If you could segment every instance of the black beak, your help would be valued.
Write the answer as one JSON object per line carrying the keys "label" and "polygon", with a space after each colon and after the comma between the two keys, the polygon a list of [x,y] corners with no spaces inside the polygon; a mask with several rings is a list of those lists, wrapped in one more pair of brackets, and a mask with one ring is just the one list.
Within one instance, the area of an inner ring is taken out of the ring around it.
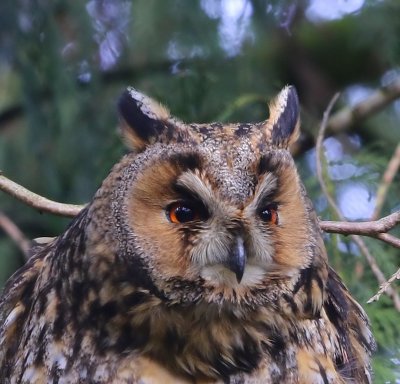
{"label": "black beak", "polygon": [[240,283],[243,276],[247,257],[245,249],[243,240],[241,236],[238,236],[235,241],[233,245],[230,257],[226,265],[231,271],[235,273],[238,283]]}

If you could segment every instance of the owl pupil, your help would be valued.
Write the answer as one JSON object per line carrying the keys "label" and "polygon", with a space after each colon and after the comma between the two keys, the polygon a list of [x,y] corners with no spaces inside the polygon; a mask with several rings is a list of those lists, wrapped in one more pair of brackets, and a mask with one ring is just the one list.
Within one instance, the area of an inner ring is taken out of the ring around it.
{"label": "owl pupil", "polygon": [[195,213],[193,209],[187,206],[178,206],[175,211],[175,215],[178,221],[182,223],[194,220],[195,218]]}
{"label": "owl pupil", "polygon": [[270,204],[265,208],[260,211],[260,218],[265,222],[269,222],[275,224],[279,223],[278,222],[278,217],[277,208],[276,204]]}
{"label": "owl pupil", "polygon": [[271,210],[267,208],[262,211],[260,216],[263,221],[271,221],[272,215]]}
{"label": "owl pupil", "polygon": [[190,204],[183,202],[176,202],[169,206],[166,211],[167,217],[171,223],[186,223],[200,218],[199,208],[194,207]]}

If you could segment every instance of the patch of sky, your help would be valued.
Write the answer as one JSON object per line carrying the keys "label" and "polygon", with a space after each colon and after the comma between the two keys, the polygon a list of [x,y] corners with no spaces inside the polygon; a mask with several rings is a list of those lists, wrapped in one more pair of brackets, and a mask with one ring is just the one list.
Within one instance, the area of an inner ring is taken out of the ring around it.
{"label": "patch of sky", "polygon": [[312,22],[321,22],[335,20],[340,19],[347,15],[355,13],[361,10],[361,9],[365,4],[365,0],[311,0],[306,10],[306,17]]}
{"label": "patch of sky", "polygon": [[253,11],[251,3],[247,0],[201,0],[201,7],[208,17],[219,20],[218,28],[220,45],[227,55],[231,57],[240,54],[243,44],[247,41],[255,39],[251,31],[250,24]]}

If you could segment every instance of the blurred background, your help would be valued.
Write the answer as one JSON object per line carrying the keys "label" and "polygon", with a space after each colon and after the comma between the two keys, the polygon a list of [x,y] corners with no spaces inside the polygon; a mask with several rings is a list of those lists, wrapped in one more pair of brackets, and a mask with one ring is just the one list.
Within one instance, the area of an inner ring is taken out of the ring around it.
{"label": "blurred background", "polygon": [[[132,85],[166,105],[173,114],[186,121],[200,122],[221,121],[259,121],[268,118],[267,101],[288,83],[297,86],[302,108],[302,133],[295,155],[303,180],[321,218],[329,220],[338,218],[328,204],[316,177],[315,141],[323,113],[335,92],[342,92],[334,111],[353,106],[369,97],[376,90],[400,78],[400,0],[331,0],[277,1],[255,0],[131,0],[101,0],[79,1],[55,0],[2,0],[0,6],[0,172],[35,192],[57,201],[78,204],[88,202],[111,167],[126,152],[117,133],[116,100],[125,86]],[[324,172],[327,186],[345,217],[350,220],[367,220],[373,215],[377,193],[382,177],[400,139],[400,101],[394,101],[381,111],[340,131],[329,131],[324,142],[326,161]],[[400,383],[400,316],[391,299],[385,295],[372,305],[365,302],[377,291],[379,284],[358,247],[348,238],[336,235],[325,235],[331,263],[369,314],[379,346],[374,362],[375,383]],[[29,238],[58,235],[71,220],[39,212],[0,192],[0,213],[4,214]],[[0,286],[26,260],[20,248],[0,226]],[[400,259],[399,250],[373,239],[364,240],[386,278],[397,270]],[[380,217],[400,209],[400,178],[398,173],[390,184]],[[399,284],[392,286],[399,294]]]}

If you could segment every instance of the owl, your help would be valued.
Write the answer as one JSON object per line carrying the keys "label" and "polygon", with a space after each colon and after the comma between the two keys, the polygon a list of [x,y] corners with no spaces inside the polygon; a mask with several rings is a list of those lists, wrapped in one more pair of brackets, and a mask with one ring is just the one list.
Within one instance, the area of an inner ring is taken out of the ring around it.
{"label": "owl", "polygon": [[367,316],[329,265],[317,217],[300,179],[288,148],[297,138],[299,131],[299,101],[294,87],[286,86],[270,105],[269,119],[259,123],[221,124],[187,124],[171,116],[168,110],[133,88],[127,88],[118,102],[122,135],[132,151],[116,164],[91,201],[60,236],[35,247],[31,258],[7,283],[0,302],[0,383],[108,383],[137,384],[178,383],[314,384],[371,382],[370,357],[375,345]]}

